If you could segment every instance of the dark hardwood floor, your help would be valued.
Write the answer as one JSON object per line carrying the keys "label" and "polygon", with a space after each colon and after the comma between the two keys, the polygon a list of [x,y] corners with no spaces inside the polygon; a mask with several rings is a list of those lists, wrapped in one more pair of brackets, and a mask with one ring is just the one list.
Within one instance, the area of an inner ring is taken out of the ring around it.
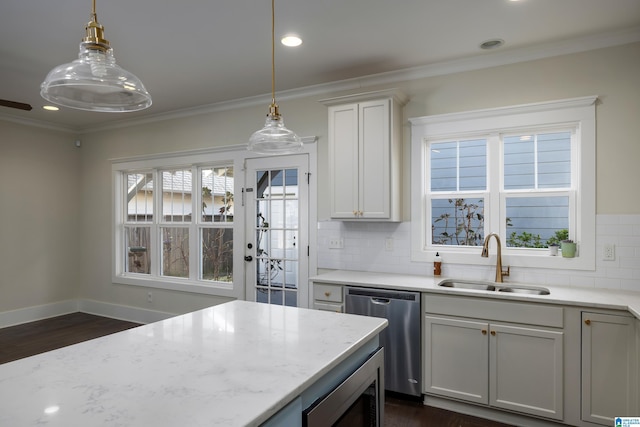
{"label": "dark hardwood floor", "polygon": [[[135,323],[123,321],[82,313],[71,314],[10,327],[0,328],[0,364],[52,350],[128,329],[139,325]],[[385,427],[508,427],[507,425],[440,409],[424,406],[420,401],[389,393],[386,397],[385,414]]]}
{"label": "dark hardwood floor", "polygon": [[52,350],[125,330],[140,325],[138,324],[79,312],[71,314],[0,329],[0,363],[4,363]]}
{"label": "dark hardwood floor", "polygon": [[420,401],[388,393],[385,397],[385,427],[512,427],[506,424],[432,407],[423,405]]}

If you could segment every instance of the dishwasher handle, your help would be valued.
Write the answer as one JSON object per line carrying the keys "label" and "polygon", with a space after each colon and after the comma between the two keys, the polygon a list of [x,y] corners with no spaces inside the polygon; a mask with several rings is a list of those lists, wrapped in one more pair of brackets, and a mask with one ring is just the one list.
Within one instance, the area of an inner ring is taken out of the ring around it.
{"label": "dishwasher handle", "polygon": [[371,303],[379,305],[389,305],[391,300],[387,298],[371,297],[370,299]]}

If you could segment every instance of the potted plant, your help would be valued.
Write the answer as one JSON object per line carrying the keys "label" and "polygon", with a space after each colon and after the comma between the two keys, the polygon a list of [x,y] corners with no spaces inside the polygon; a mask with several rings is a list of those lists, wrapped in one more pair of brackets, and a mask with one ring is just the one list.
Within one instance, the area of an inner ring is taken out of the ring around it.
{"label": "potted plant", "polygon": [[546,242],[549,249],[550,255],[555,256],[558,254],[558,250],[562,241],[568,239],[568,229],[561,229],[555,231],[554,235],[549,238]]}
{"label": "potted plant", "polygon": [[575,257],[576,249],[576,243],[572,241],[574,240],[568,239],[561,241],[561,243],[560,248],[562,253],[562,257],[567,258],[571,258]]}

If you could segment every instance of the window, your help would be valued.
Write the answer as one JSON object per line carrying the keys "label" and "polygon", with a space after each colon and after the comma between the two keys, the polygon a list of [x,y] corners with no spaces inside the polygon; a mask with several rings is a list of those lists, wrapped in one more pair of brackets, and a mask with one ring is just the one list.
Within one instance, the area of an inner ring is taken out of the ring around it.
{"label": "window", "polygon": [[114,163],[114,253],[114,282],[231,296],[241,295],[243,278],[242,264],[234,266],[234,233],[242,235],[242,225],[237,219],[234,196],[241,185],[235,178],[234,171],[239,170],[240,155],[228,150],[219,152],[189,156],[161,156],[156,159],[135,159]]}
{"label": "window", "polygon": [[[575,269],[595,269],[595,97],[574,99],[412,119],[412,260],[430,261],[436,251],[446,254],[450,263],[484,264],[476,247],[482,245],[486,234],[498,232],[502,240],[503,252],[512,266],[549,267]],[[547,245],[568,238],[577,241],[580,255],[571,260],[548,256]]]}

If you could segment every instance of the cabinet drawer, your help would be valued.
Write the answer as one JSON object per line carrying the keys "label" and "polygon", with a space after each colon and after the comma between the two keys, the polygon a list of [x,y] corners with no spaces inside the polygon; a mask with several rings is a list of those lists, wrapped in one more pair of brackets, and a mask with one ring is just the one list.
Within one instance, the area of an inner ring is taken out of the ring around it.
{"label": "cabinet drawer", "polygon": [[337,285],[321,284],[316,283],[313,287],[314,291],[314,301],[325,301],[329,302],[342,303],[343,299],[342,286]]}
{"label": "cabinet drawer", "polygon": [[344,305],[342,304],[334,303],[314,302],[314,309],[324,311],[326,311],[342,313],[344,312]]}

